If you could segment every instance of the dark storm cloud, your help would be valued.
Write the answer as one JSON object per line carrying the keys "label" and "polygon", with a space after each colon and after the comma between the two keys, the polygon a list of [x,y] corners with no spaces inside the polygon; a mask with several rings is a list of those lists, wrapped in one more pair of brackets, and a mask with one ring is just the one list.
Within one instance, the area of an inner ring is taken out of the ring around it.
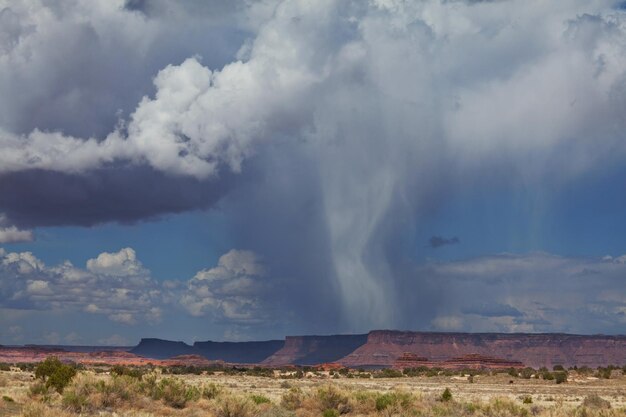
{"label": "dark storm cloud", "polygon": [[126,0],[124,6],[125,8],[129,10],[145,12],[148,2],[145,0]]}
{"label": "dark storm cloud", "polygon": [[126,0],[124,6],[125,10],[138,11],[149,17],[166,17],[175,13],[191,19],[201,17],[208,17],[212,19],[218,17],[222,19],[230,15],[231,20],[234,20],[234,12],[242,10],[246,5],[245,0],[187,0],[183,1],[169,0]]}
{"label": "dark storm cloud", "polygon": [[460,243],[460,241],[458,237],[445,238],[440,236],[432,236],[429,240],[428,242],[430,247],[433,248],[437,248],[448,245],[455,245]]}
{"label": "dark storm cloud", "polygon": [[198,180],[191,177],[172,176],[148,167],[134,166],[120,166],[93,170],[81,175],[76,175],[40,170],[32,170],[0,175],[0,209],[12,223],[24,227],[71,225],[89,226],[100,223],[115,221],[125,223],[130,223],[146,219],[151,219],[170,213],[177,213],[211,207],[225,195],[234,184],[237,177],[227,171],[221,177],[210,180]]}

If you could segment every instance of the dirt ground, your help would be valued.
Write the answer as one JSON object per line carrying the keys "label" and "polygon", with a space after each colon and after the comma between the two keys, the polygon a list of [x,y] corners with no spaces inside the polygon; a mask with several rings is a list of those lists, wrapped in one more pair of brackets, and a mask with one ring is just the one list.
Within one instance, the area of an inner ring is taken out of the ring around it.
{"label": "dirt ground", "polygon": [[439,395],[445,388],[449,388],[457,399],[467,401],[479,400],[486,401],[495,397],[508,397],[516,400],[530,395],[535,405],[549,405],[557,401],[562,401],[573,406],[579,405],[585,397],[591,394],[597,394],[610,401],[614,408],[626,408],[626,376],[610,379],[583,378],[562,384],[557,384],[553,381],[530,379],[512,378],[507,374],[492,376],[475,376],[473,383],[460,377],[428,377],[360,379],[354,378],[326,379],[316,377],[293,380],[284,380],[259,377],[214,375],[208,376],[184,376],[189,383],[199,384],[205,382],[213,382],[234,390],[255,394],[262,394],[277,402],[289,386],[311,389],[330,382],[351,390],[361,390],[382,392],[397,389],[428,395]]}
{"label": "dirt ground", "polygon": [[[298,387],[305,391],[311,391],[323,385],[334,384],[347,390],[384,392],[397,389],[425,396],[439,396],[446,387],[452,391],[455,400],[470,402],[479,401],[487,401],[496,397],[507,397],[519,403],[526,397],[530,396],[534,405],[549,407],[559,403],[573,408],[579,405],[587,395],[596,394],[609,401],[614,409],[626,409],[626,376],[621,375],[612,379],[578,378],[559,385],[552,381],[516,378],[505,374],[491,376],[474,376],[474,383],[463,377],[416,377],[363,379],[342,377],[338,379],[331,378],[327,375],[306,377],[301,379],[287,379],[260,377],[243,375],[238,376],[214,374],[216,375],[179,375],[186,383],[198,386],[215,383],[234,393],[249,395],[255,394],[265,396],[273,402],[280,403],[281,398],[291,387]],[[10,372],[2,371],[0,375],[0,417],[5,417],[19,415],[20,405],[29,402],[28,390],[34,378],[32,374],[27,372]]]}

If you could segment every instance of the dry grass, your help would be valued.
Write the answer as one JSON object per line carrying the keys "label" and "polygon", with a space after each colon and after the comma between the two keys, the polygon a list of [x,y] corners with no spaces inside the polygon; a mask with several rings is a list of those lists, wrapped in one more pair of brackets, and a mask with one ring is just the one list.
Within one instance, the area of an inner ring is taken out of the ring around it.
{"label": "dry grass", "polygon": [[[236,375],[187,375],[175,377],[166,377],[156,373],[137,378],[126,376],[114,376],[81,371],[62,394],[38,390],[30,374],[26,372],[0,372],[0,417],[21,415],[27,417],[127,416],[132,417],[198,417],[202,416],[225,417],[328,417],[374,416],[527,417],[626,417],[626,376],[608,380],[587,380],[556,385],[540,380],[517,380],[509,384],[510,377],[504,375],[476,377],[474,383],[449,377],[428,378],[424,377],[367,379],[331,378],[322,376],[286,381],[276,378]],[[445,387],[450,387],[451,397],[450,401],[441,401]]]}

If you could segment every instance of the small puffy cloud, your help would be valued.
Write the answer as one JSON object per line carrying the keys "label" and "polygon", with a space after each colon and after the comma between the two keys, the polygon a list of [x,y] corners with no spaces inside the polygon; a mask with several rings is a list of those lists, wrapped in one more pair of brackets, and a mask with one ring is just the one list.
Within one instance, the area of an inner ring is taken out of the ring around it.
{"label": "small puffy cloud", "polygon": [[121,277],[126,276],[131,276],[146,273],[141,263],[137,260],[135,251],[131,248],[125,248],[115,253],[109,253],[105,252],[100,254],[97,258],[87,260],[87,269],[94,273]]}
{"label": "small puffy cloud", "polygon": [[35,280],[33,281],[29,281],[26,287],[27,292],[32,295],[48,295],[52,293],[52,292],[47,281],[39,280]]}
{"label": "small puffy cloud", "polygon": [[27,274],[42,270],[45,268],[44,263],[38,259],[30,252],[23,252],[19,253],[0,253],[3,257],[2,261],[2,265],[8,269],[15,270],[20,274]]}
{"label": "small puffy cloud", "polygon": [[85,312],[91,313],[95,313],[99,312],[100,309],[94,304],[88,304],[84,309]]}
{"label": "small puffy cloud", "polygon": [[241,323],[252,322],[260,322],[265,319],[266,313],[262,307],[264,295],[268,289],[267,284],[262,278],[265,273],[265,269],[257,255],[250,251],[232,250],[220,257],[217,267],[200,271],[187,283],[187,287],[180,299],[180,302],[190,315],[197,316],[212,315],[223,320]]}
{"label": "small puffy cloud", "polygon": [[250,276],[261,276],[265,273],[263,267],[259,260],[258,256],[253,252],[233,249],[219,258],[218,263],[216,267],[199,271],[194,277],[195,280],[217,281],[218,280],[231,280],[238,277],[243,278]]}
{"label": "small puffy cloud", "polygon": [[113,321],[129,325],[136,324],[136,320],[132,314],[127,312],[122,312],[124,313],[117,313],[109,315],[108,318]]}
{"label": "small puffy cloud", "polygon": [[14,226],[4,228],[0,227],[0,244],[11,243],[24,242],[28,242],[34,239],[32,231],[26,230],[21,230]]}

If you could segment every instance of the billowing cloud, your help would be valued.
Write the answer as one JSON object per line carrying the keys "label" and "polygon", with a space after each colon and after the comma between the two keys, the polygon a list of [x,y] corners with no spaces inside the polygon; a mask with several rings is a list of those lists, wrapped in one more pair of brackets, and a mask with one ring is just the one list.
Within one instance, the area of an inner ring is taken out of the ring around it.
{"label": "billowing cloud", "polygon": [[162,303],[160,286],[151,279],[148,271],[144,269],[136,258],[134,250],[127,248],[115,253],[103,253],[94,259],[88,260],[86,270],[76,267],[68,261],[56,266],[47,266],[30,252],[19,253],[0,251],[0,303],[3,307],[27,310],[71,311],[105,315],[113,321],[128,324],[134,324],[139,320],[152,321],[159,320]]}
{"label": "billowing cloud", "polygon": [[[292,0],[277,2],[211,2],[58,0],[23,6],[22,2],[4,1],[0,29],[0,98],[0,126],[0,209],[17,228],[64,224],[89,225],[106,221],[135,221],[170,213],[209,208],[222,201],[236,246],[249,248],[262,256],[274,282],[286,282],[276,290],[302,322],[314,327],[332,317],[339,329],[356,331],[403,325],[408,310],[431,322],[437,305],[448,305],[448,293],[433,276],[447,277],[460,264],[466,271],[498,269],[503,260],[446,265],[447,270],[416,268],[411,258],[415,228],[455,190],[471,188],[472,184],[534,187],[558,185],[624,162],[626,119],[626,15],[609,0],[548,2],[521,0],[491,2]],[[525,316],[483,314],[512,329],[556,320],[529,312],[529,306],[501,300]],[[237,294],[220,306],[222,314],[245,319],[257,305],[255,299]],[[436,322],[451,328],[468,322],[461,310],[449,309]],[[208,300],[223,289],[216,280],[193,280]],[[258,272],[246,270],[239,289],[258,283]],[[328,313],[318,314],[321,299],[331,306]],[[554,267],[550,261],[536,259],[547,271]],[[405,293],[420,307],[407,308]],[[25,259],[14,264],[37,270]],[[532,276],[524,276],[519,285],[532,283]],[[296,302],[286,292],[304,294]],[[513,259],[508,264],[523,264],[525,258]],[[202,301],[193,312],[205,312]],[[220,39],[206,48],[206,39]]]}
{"label": "billowing cloud", "polygon": [[269,302],[268,293],[269,287],[263,279],[264,268],[255,253],[248,251],[232,250],[220,257],[217,267],[200,271],[187,283],[187,287],[180,300],[181,305],[193,316],[211,316],[215,319],[244,323],[262,323],[268,319],[268,312],[262,304]]}
{"label": "billowing cloud", "polygon": [[135,251],[131,248],[125,248],[115,253],[109,253],[105,252],[100,254],[94,259],[89,259],[86,264],[88,270],[94,273],[98,274],[118,276],[132,276],[144,273],[146,273],[141,263],[137,260]]}
{"label": "billowing cloud", "polygon": [[0,227],[0,244],[9,243],[22,242],[33,241],[33,232],[26,230],[21,230],[14,226],[3,228]]}
{"label": "billowing cloud", "polygon": [[32,231],[28,230],[23,230],[19,229],[15,226],[10,226],[6,225],[7,221],[5,215],[0,215],[0,244],[12,243],[23,242],[28,242],[34,240],[34,236]]}
{"label": "billowing cloud", "polygon": [[271,295],[271,285],[265,282],[265,268],[256,254],[250,251],[232,250],[220,257],[217,267],[200,270],[188,281],[156,281],[138,259],[133,248],[124,248],[114,253],[105,252],[87,261],[85,269],[76,267],[68,261],[56,266],[49,267],[30,252],[15,253],[0,250],[0,307],[39,311],[61,311],[104,315],[113,322],[129,325],[155,323],[161,320],[164,313],[175,314],[180,310],[197,317],[208,317],[234,325],[260,323],[276,319],[270,315],[275,309],[267,307],[275,300]]}

